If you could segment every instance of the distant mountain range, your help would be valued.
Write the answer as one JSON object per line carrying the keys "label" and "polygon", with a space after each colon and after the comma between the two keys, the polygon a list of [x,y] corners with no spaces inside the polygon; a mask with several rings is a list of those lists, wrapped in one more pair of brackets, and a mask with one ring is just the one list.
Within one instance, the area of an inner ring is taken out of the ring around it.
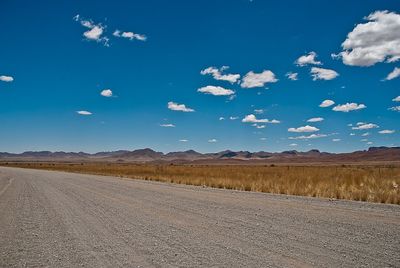
{"label": "distant mountain range", "polygon": [[100,152],[92,154],[83,152],[71,152],[29,151],[18,154],[4,152],[0,152],[0,161],[80,161],[142,162],[163,162],[211,164],[214,163],[304,163],[323,162],[340,163],[351,162],[400,162],[400,147],[371,147],[367,150],[351,152],[352,153],[335,153],[321,152],[318,150],[312,150],[305,152],[300,152],[295,150],[271,153],[262,151],[258,152],[240,151],[232,151],[228,150],[215,153],[200,153],[193,150],[166,153],[158,152],[148,148],[135,150],[131,151],[125,150],[106,152]]}

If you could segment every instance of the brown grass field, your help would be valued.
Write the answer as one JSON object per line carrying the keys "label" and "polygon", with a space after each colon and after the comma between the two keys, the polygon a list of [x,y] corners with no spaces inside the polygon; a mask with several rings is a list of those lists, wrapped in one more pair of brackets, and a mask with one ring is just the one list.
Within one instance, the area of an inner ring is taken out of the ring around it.
{"label": "brown grass field", "polygon": [[351,165],[331,166],[280,166],[270,165],[266,166],[222,165],[179,165],[165,164],[161,165],[151,164],[88,163],[3,163],[0,165],[81,173],[116,176],[173,183],[230,189],[315,197],[331,198],[395,204],[400,205],[400,167],[388,165],[374,166]]}

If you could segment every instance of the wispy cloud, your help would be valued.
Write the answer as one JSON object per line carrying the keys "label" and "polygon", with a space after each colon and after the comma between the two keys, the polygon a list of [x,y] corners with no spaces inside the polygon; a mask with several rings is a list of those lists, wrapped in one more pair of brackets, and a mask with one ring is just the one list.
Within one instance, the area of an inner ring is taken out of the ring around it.
{"label": "wispy cloud", "polygon": [[308,122],[320,122],[324,120],[324,118],[320,117],[314,117],[316,118],[311,118],[306,121]]}
{"label": "wispy cloud", "polygon": [[291,72],[287,72],[289,73],[286,73],[286,77],[290,80],[294,81],[298,80],[298,73]]}
{"label": "wispy cloud", "polygon": [[176,127],[175,126],[174,124],[169,123],[167,124],[160,124],[161,127],[172,128]]}
{"label": "wispy cloud", "polygon": [[395,133],[395,130],[382,130],[378,132],[381,134],[391,134]]}
{"label": "wispy cloud", "polygon": [[92,115],[92,113],[88,111],[84,110],[80,110],[82,111],[76,111],[77,114],[82,115]]}
{"label": "wispy cloud", "polygon": [[209,139],[208,142],[211,143],[215,143],[218,141],[215,139]]}
{"label": "wispy cloud", "polygon": [[227,81],[231,83],[235,83],[240,79],[240,75],[238,74],[223,74],[224,71],[230,68],[228,67],[230,66],[223,66],[219,69],[215,67],[209,67],[205,69],[200,72],[202,75],[206,75],[208,74],[212,75],[214,79],[219,80]]}
{"label": "wispy cloud", "polygon": [[400,77],[400,68],[395,67],[393,71],[389,73],[385,79],[383,80],[390,80]]}
{"label": "wispy cloud", "polygon": [[124,38],[128,39],[132,41],[133,40],[146,41],[147,39],[146,35],[140,34],[135,33],[128,31],[129,32],[121,31],[117,29],[113,32],[113,36],[120,38]]}
{"label": "wispy cloud", "polygon": [[305,139],[303,140],[313,139],[326,137],[329,135],[323,134],[313,134],[306,136],[302,135],[304,136],[290,137],[288,138],[292,140],[296,140],[298,139],[302,140]]}

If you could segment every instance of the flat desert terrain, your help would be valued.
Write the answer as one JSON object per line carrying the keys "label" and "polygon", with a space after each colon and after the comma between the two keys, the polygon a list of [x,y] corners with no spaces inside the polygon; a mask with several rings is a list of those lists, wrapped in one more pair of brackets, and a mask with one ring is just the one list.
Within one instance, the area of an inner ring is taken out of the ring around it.
{"label": "flat desert terrain", "polygon": [[325,199],[225,190],[102,176],[76,174],[60,172],[0,167],[0,267],[9,267],[166,267],[355,267],[359,266],[380,267],[400,267],[400,207],[396,205],[348,201],[334,201]]}

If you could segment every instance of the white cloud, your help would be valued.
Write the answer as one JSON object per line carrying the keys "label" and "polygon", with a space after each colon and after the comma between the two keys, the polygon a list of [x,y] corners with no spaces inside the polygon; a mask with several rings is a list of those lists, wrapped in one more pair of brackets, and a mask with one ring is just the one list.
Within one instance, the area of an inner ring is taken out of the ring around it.
{"label": "white cloud", "polygon": [[92,40],[101,43],[105,46],[109,46],[109,38],[104,36],[102,36],[106,27],[101,24],[96,24],[91,20],[86,20],[81,18],[79,14],[72,18],[79,23],[84,27],[90,29],[83,33],[83,36],[88,40]]}
{"label": "white cloud", "polygon": [[313,139],[326,137],[329,135],[323,134],[310,134],[312,135],[304,136],[290,137],[288,138],[292,140],[303,139],[307,140],[309,139]]}
{"label": "white cloud", "polygon": [[330,80],[335,79],[335,78],[340,75],[335,71],[330,69],[321,68],[317,67],[312,67],[310,72],[313,77],[313,79],[314,81],[319,80]]}
{"label": "white cloud", "polygon": [[316,118],[311,118],[306,121],[308,122],[320,122],[324,120],[324,118],[320,117],[314,117]]}
{"label": "white cloud", "polygon": [[299,145],[295,143],[294,143],[288,145],[294,147],[297,146]]}
{"label": "white cloud", "polygon": [[350,133],[350,136],[355,136],[355,133]]}
{"label": "white cloud", "polygon": [[347,104],[339,105],[336,106],[331,110],[335,111],[344,112],[348,112],[350,111],[363,109],[367,107],[363,104],[351,103],[345,103]]}
{"label": "white cloud", "polygon": [[346,39],[342,44],[343,51],[336,55],[331,56],[341,58],[344,64],[355,66],[371,66],[380,62],[394,62],[400,59],[400,15],[393,12],[385,11],[375,11],[365,18],[363,18],[369,22],[359,24],[348,34]]}
{"label": "white cloud", "polygon": [[218,141],[215,139],[209,139],[208,142],[211,143],[215,143]]}
{"label": "white cloud", "polygon": [[113,36],[118,37],[126,38],[132,41],[133,40],[146,41],[147,39],[147,37],[145,35],[141,34],[139,34],[131,32],[123,32],[119,30],[115,30],[113,33]]}
{"label": "white cloud", "polygon": [[307,126],[304,126],[296,128],[289,128],[288,131],[291,132],[301,133],[302,132],[314,132],[319,131],[319,129],[313,126],[305,125]]}
{"label": "white cloud", "polygon": [[230,116],[229,119],[232,120],[236,120],[240,118],[236,116],[235,116]]}
{"label": "white cloud", "polygon": [[241,87],[243,88],[247,88],[262,87],[267,83],[274,83],[278,81],[278,79],[276,79],[275,75],[272,71],[268,70],[264,70],[263,72],[259,73],[255,73],[252,71],[248,72],[243,78],[241,83]]}
{"label": "white cloud", "polygon": [[396,78],[400,76],[400,68],[395,67],[392,72],[390,72],[384,80],[391,80]]}
{"label": "white cloud", "polygon": [[337,142],[342,140],[337,138],[336,139],[332,139],[333,142]]}
{"label": "white cloud", "polygon": [[256,109],[253,111],[257,114],[263,114],[264,112],[264,110],[262,109]]}
{"label": "white cloud", "polygon": [[400,112],[400,106],[395,106],[388,109],[388,110]]}
{"label": "white cloud", "polygon": [[225,120],[225,118],[223,117],[219,117],[219,121]]}
{"label": "white cloud", "polygon": [[92,115],[92,113],[88,111],[82,110],[80,111],[76,111],[78,114],[83,115]]}
{"label": "white cloud", "polygon": [[360,136],[362,136],[365,137],[370,135],[370,133],[368,132],[364,133]]}
{"label": "white cloud", "polygon": [[188,142],[188,140],[186,139],[181,139],[178,141],[183,142]]}
{"label": "white cloud", "polygon": [[224,87],[216,86],[210,86],[210,85],[208,86],[199,88],[197,91],[202,93],[209,94],[216,96],[226,96],[233,95],[235,92],[233,90],[222,88]]}
{"label": "white cloud", "polygon": [[171,101],[169,102],[168,103],[168,109],[175,111],[189,112],[193,112],[196,110],[186,107],[186,105],[184,104],[179,104]]}
{"label": "white cloud", "polygon": [[367,142],[368,145],[372,145],[374,143],[372,142]]}
{"label": "white cloud", "polygon": [[378,132],[381,134],[391,134],[395,133],[395,130],[382,130]]}
{"label": "white cloud", "polygon": [[286,77],[291,80],[294,81],[298,80],[298,73],[288,72],[287,74],[286,72]]}
{"label": "white cloud", "polygon": [[281,122],[275,119],[271,120],[267,119],[257,119],[255,115],[253,114],[248,114],[250,115],[246,115],[242,120],[242,122],[247,123],[269,123],[276,124]]}
{"label": "white cloud", "polygon": [[324,108],[331,106],[335,104],[335,102],[331,100],[325,100],[318,106]]}
{"label": "white cloud", "polygon": [[400,96],[395,97],[397,98],[392,99],[392,101],[396,102],[400,102]]}
{"label": "white cloud", "polygon": [[208,74],[212,75],[214,79],[219,80],[227,81],[231,83],[235,83],[236,82],[240,79],[240,75],[238,74],[223,74],[221,73],[229,68],[229,66],[223,66],[219,69],[215,67],[209,67],[205,69],[200,72],[202,75],[206,75]]}
{"label": "white cloud", "polygon": [[11,76],[1,75],[0,77],[0,81],[7,82],[13,82],[14,80],[15,79]]}
{"label": "white cloud", "polygon": [[362,139],[359,141],[363,142],[367,142],[369,140],[367,139]]}
{"label": "white cloud", "polygon": [[267,140],[267,138],[263,137],[259,139],[263,141]]}
{"label": "white cloud", "polygon": [[314,65],[319,65],[323,64],[319,61],[316,61],[317,54],[313,51],[308,54],[300,57],[295,61],[295,64],[299,66]]}
{"label": "white cloud", "polygon": [[105,97],[112,97],[113,95],[113,93],[111,89],[106,89],[102,90],[100,94]]}
{"label": "white cloud", "polygon": [[161,127],[173,128],[176,126],[173,124],[168,123],[170,124],[160,124]]}
{"label": "white cloud", "polygon": [[367,123],[359,122],[356,127],[352,127],[353,130],[363,130],[375,128],[379,128],[379,126],[373,123]]}
{"label": "white cloud", "polygon": [[258,129],[263,129],[267,126],[263,125],[260,125],[256,123],[255,122],[252,126],[256,127]]}

